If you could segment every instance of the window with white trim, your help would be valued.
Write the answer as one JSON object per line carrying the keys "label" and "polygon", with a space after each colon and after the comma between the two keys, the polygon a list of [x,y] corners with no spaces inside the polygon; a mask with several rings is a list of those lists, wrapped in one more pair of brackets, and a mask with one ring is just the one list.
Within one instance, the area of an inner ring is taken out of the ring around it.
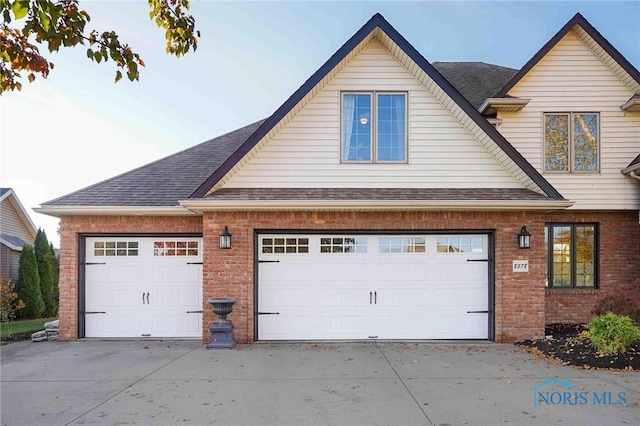
{"label": "window with white trim", "polygon": [[342,144],[341,160],[346,163],[359,162],[365,163],[378,162],[407,162],[407,94],[392,92],[358,92],[356,93],[342,93],[342,116],[341,120]]}
{"label": "window with white trim", "polygon": [[168,240],[170,241],[164,240],[160,241],[154,241],[153,256],[199,256],[199,245],[198,241]]}
{"label": "window with white trim", "polygon": [[138,256],[139,252],[139,243],[136,241],[94,241],[94,256]]}
{"label": "window with white trim", "polygon": [[423,237],[380,237],[378,241],[379,247],[379,253],[424,253],[426,250],[426,239]]}
{"label": "window with white trim", "polygon": [[309,253],[309,238],[281,237],[266,237],[262,239],[262,253],[268,254],[275,253]]}
{"label": "window with white trim", "polygon": [[544,172],[566,172],[575,173],[599,171],[599,113],[545,113],[544,118]]}
{"label": "window with white trim", "polygon": [[367,249],[368,239],[365,237],[322,237],[320,240],[320,253],[367,253]]}
{"label": "window with white trim", "polygon": [[437,253],[484,253],[484,239],[482,236],[470,237],[446,236],[448,237],[437,237]]}

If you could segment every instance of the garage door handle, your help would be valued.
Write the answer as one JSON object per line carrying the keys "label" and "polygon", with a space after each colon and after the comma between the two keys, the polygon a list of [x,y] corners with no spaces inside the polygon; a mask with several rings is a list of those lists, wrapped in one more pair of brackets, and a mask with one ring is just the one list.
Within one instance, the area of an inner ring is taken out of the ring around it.
{"label": "garage door handle", "polygon": [[257,312],[257,315],[278,315],[281,313],[277,312]]}
{"label": "garage door handle", "polygon": [[370,304],[372,304],[372,293],[370,290]]}
{"label": "garage door handle", "polygon": [[149,300],[149,296],[150,294],[148,291],[147,294],[147,304],[150,304]]}
{"label": "garage door handle", "polygon": [[143,304],[147,303],[145,301],[145,294],[143,291],[142,296],[142,298]]}
{"label": "garage door handle", "polygon": [[375,291],[374,294],[374,304],[377,304],[377,291]]}
{"label": "garage door handle", "polygon": [[479,311],[467,311],[467,313],[489,313],[489,311],[487,310],[482,310],[484,311],[477,310]]}
{"label": "garage door handle", "polygon": [[467,262],[489,262],[489,259],[467,259]]}
{"label": "garage door handle", "polygon": [[187,314],[194,313],[203,313],[203,311],[201,310],[197,311],[186,311]]}
{"label": "garage door handle", "polygon": [[187,262],[188,265],[203,265],[203,262]]}
{"label": "garage door handle", "polygon": [[84,312],[81,312],[86,315],[91,314],[106,314],[106,311],[88,311]]}
{"label": "garage door handle", "polygon": [[106,265],[106,262],[85,262],[84,265]]}

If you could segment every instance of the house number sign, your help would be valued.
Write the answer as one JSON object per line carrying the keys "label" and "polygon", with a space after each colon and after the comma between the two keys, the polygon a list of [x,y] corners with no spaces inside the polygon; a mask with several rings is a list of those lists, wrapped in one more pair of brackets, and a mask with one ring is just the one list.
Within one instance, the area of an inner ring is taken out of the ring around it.
{"label": "house number sign", "polygon": [[513,260],[513,272],[529,272],[529,265],[528,260]]}

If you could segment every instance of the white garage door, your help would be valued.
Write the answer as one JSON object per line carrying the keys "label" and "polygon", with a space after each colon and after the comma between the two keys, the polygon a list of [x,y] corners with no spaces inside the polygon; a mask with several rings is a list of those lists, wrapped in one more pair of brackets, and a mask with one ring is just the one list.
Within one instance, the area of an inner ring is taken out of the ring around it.
{"label": "white garage door", "polygon": [[120,237],[92,237],[86,239],[85,292],[85,337],[161,337],[198,338],[202,336],[202,242],[200,238],[175,237],[141,238]]}
{"label": "white garage door", "polygon": [[488,235],[263,235],[258,235],[258,340],[368,339],[489,339]]}

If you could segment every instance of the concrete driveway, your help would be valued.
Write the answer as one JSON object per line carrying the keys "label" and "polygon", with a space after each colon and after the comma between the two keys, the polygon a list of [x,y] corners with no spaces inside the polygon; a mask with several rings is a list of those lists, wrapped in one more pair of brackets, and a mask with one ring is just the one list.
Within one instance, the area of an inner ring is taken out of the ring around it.
{"label": "concrete driveway", "polygon": [[428,425],[487,425],[510,424],[569,425],[640,424],[640,374],[633,372],[588,371],[557,365],[523,351],[514,345],[485,343],[300,343],[256,344],[229,350],[207,350],[199,341],[99,341],[16,343],[1,348],[1,425],[171,425]]}

